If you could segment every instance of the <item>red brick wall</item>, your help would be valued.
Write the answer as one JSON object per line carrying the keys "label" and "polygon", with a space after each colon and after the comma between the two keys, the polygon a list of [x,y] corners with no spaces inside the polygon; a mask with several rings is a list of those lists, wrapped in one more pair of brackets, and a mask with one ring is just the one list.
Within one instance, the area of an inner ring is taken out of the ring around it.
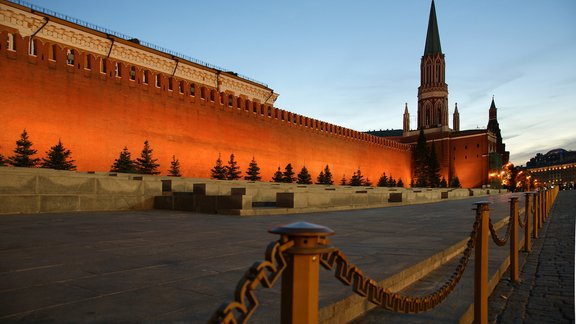
{"label": "red brick wall", "polygon": [[225,163],[233,152],[243,172],[254,155],[261,169],[263,180],[269,180],[278,166],[282,167],[291,162],[296,172],[305,164],[314,178],[327,163],[330,167],[337,183],[344,173],[348,179],[358,168],[375,183],[382,172],[409,183],[412,156],[405,146],[391,147],[386,140],[356,132],[346,136],[319,130],[280,120],[282,111],[272,110],[272,117],[245,110],[242,103],[240,108],[228,106],[226,97],[222,106],[218,92],[214,101],[200,99],[200,89],[198,84],[195,97],[178,93],[178,79],[173,82],[173,92],[167,89],[167,75],[163,76],[161,88],[156,88],[152,74],[147,86],[141,83],[142,68],[138,67],[136,81],[129,80],[129,66],[123,66],[122,79],[114,76],[113,61],[109,60],[107,74],[100,74],[99,57],[92,57],[91,71],[84,68],[84,53],[76,51],[74,67],[65,63],[66,49],[58,46],[56,62],[48,59],[50,44],[38,41],[38,53],[36,57],[28,55],[28,38],[16,37],[17,52],[8,51],[5,44],[6,34],[6,30],[0,32],[1,45],[0,52],[0,97],[2,101],[0,108],[2,130],[0,134],[0,153],[11,156],[17,140],[25,127],[40,156],[60,139],[71,150],[79,170],[107,171],[124,146],[128,147],[134,158],[139,156],[144,140],[149,140],[164,175],[169,166],[173,154],[181,161],[183,175],[190,177],[209,177],[209,172],[220,152]]}

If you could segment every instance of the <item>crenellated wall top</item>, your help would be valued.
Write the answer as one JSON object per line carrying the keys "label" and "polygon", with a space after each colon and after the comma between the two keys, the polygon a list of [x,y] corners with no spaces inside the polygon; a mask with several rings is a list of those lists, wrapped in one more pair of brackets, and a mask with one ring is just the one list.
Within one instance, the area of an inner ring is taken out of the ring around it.
{"label": "crenellated wall top", "polygon": [[234,74],[222,73],[222,71],[190,62],[185,59],[131,42],[127,40],[95,30],[90,29],[43,13],[26,11],[0,2],[0,23],[16,30],[21,36],[26,37],[33,35],[38,38],[61,44],[66,47],[70,47],[89,52],[101,57],[107,57],[167,74],[196,83],[201,84],[224,91],[228,91],[238,96],[244,96],[252,100],[264,103],[274,103],[279,95],[267,87],[242,78]]}

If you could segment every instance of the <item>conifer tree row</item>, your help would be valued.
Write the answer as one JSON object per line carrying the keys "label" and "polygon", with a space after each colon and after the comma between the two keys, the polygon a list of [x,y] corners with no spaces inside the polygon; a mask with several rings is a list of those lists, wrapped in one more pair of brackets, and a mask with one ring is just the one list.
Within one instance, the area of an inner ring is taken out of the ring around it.
{"label": "conifer tree row", "polygon": [[42,168],[46,168],[58,170],[67,170],[71,171],[76,170],[76,166],[74,164],[74,160],[71,159],[71,151],[65,148],[60,139],[57,145],[52,146],[49,151],[46,152],[47,157],[42,159],[41,166]]}

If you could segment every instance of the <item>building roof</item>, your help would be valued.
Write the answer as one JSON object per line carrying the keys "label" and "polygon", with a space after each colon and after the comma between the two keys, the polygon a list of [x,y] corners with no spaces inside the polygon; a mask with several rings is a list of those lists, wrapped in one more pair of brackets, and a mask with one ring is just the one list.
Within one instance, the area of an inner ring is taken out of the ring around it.
{"label": "building roof", "polygon": [[435,9],[434,0],[432,0],[428,28],[424,55],[430,55],[435,54],[442,53],[438,28]]}

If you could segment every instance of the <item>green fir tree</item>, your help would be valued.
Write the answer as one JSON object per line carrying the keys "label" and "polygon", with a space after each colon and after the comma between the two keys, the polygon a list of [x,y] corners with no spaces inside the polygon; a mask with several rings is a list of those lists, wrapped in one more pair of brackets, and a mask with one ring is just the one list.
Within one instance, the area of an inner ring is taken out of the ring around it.
{"label": "green fir tree", "polygon": [[145,174],[156,175],[161,173],[158,170],[159,164],[156,163],[157,159],[152,159],[152,154],[153,150],[150,147],[148,140],[145,140],[143,149],[141,153],[141,157],[136,159],[135,163],[136,167],[136,171],[141,174]]}
{"label": "green fir tree", "polygon": [[447,188],[448,184],[446,179],[444,178],[446,177],[442,177],[442,181],[441,179],[439,186],[441,188]]}
{"label": "green fir tree", "polygon": [[333,176],[330,170],[329,165],[326,165],[324,169],[324,182],[321,184],[331,185],[334,183],[333,178]]}
{"label": "green fir tree", "polygon": [[352,186],[360,186],[364,184],[364,179],[362,174],[361,173],[360,169],[358,169],[353,175],[350,180],[350,183],[348,183]]}
{"label": "green fir tree", "polygon": [[395,179],[394,179],[391,174],[388,181],[388,187],[396,187],[397,183]]}
{"label": "green fir tree", "polygon": [[258,167],[257,163],[254,157],[253,157],[248,167],[246,174],[248,174],[243,178],[246,180],[255,181],[259,181],[261,180],[260,171],[260,167]]}
{"label": "green fir tree", "polygon": [[114,163],[112,164],[110,172],[127,173],[135,173],[136,171],[136,167],[134,162],[131,158],[131,154],[128,150],[126,145],[119,155],[119,158],[115,159]]}
{"label": "green fir tree", "polygon": [[49,151],[46,152],[47,157],[42,159],[41,166],[42,168],[46,168],[58,170],[67,170],[71,171],[76,170],[76,166],[74,164],[75,161],[71,159],[71,151],[65,148],[60,139],[57,144],[51,147]]}
{"label": "green fir tree", "polygon": [[221,158],[221,155],[219,154],[218,158],[215,165],[211,170],[211,178],[219,180],[225,180],[226,178],[226,169],[223,165]]}
{"label": "green fir tree", "polygon": [[39,158],[33,158],[32,156],[36,154],[38,151],[31,148],[33,144],[29,139],[26,129],[24,129],[19,140],[16,141],[16,147],[14,151],[14,155],[8,158],[8,162],[12,165],[16,167],[36,167],[40,160]]}
{"label": "green fir tree", "polygon": [[320,172],[316,180],[316,184],[325,184],[326,179],[323,171],[320,171]]}
{"label": "green fir tree", "polygon": [[274,174],[272,180],[274,182],[283,182],[283,174],[279,166],[277,170]]}
{"label": "green fir tree", "polygon": [[450,187],[453,188],[461,188],[461,185],[458,177],[453,177],[450,181]]}
{"label": "green fir tree", "polygon": [[181,177],[180,164],[179,160],[173,155],[170,167],[168,171],[168,176],[179,177]]}
{"label": "green fir tree", "polygon": [[341,177],[340,185],[347,185],[347,180],[345,175],[343,175],[342,179]]}
{"label": "green fir tree", "polygon": [[240,169],[235,160],[234,154],[231,154],[227,166],[225,166],[226,174],[226,179],[229,180],[236,180],[241,178],[241,173]]}
{"label": "green fir tree", "polygon": [[399,180],[397,182],[397,187],[399,187],[403,188],[404,186],[404,184],[401,178],[399,178]]}
{"label": "green fir tree", "polygon": [[416,180],[415,187],[428,187],[428,168],[429,154],[423,129],[421,129],[419,135],[416,146],[414,150],[414,169]]}
{"label": "green fir tree", "polygon": [[283,181],[281,181],[287,183],[291,183],[295,182],[296,178],[295,177],[295,173],[291,164],[292,163],[288,163],[285,168],[285,170],[283,173]]}
{"label": "green fir tree", "polygon": [[388,185],[388,179],[385,173],[383,173],[379,179],[377,185],[377,187],[387,187]]}
{"label": "green fir tree", "polygon": [[0,166],[6,166],[7,161],[8,162],[2,154],[0,154]]}
{"label": "green fir tree", "polygon": [[440,187],[440,166],[437,157],[434,142],[433,142],[429,152],[429,156],[427,168],[428,186],[434,188]]}
{"label": "green fir tree", "polygon": [[369,187],[371,187],[373,185],[369,178],[367,177],[364,182],[363,185]]}
{"label": "green fir tree", "polygon": [[300,172],[297,176],[297,183],[300,184],[312,184],[312,179],[310,174],[305,166],[303,166]]}

